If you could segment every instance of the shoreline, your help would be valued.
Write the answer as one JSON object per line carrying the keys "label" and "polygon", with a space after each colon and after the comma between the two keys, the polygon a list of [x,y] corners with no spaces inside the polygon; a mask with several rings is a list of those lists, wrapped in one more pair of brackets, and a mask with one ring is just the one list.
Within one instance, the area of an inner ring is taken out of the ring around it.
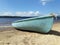
{"label": "shoreline", "polygon": [[[0,25],[0,29],[1,31],[4,30],[5,29],[6,30],[10,29],[13,30],[17,30],[13,27],[12,26],[11,24],[6,24],[8,25]],[[57,30],[60,30],[59,28],[60,26],[60,21],[56,22],[54,22],[52,28],[52,30],[56,30],[55,29]],[[57,28],[58,28],[59,29],[57,29]],[[2,29],[3,30],[1,30],[1,29]]]}

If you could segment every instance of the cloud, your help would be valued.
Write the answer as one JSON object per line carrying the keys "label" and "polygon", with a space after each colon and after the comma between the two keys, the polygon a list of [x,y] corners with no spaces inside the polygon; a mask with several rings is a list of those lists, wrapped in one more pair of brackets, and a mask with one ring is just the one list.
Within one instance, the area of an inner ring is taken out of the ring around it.
{"label": "cloud", "polygon": [[20,12],[11,13],[13,12],[0,12],[0,16],[39,16],[40,14],[40,12],[38,11],[34,11],[22,12],[18,11]]}
{"label": "cloud", "polygon": [[39,16],[40,14],[40,12],[38,11],[33,12],[35,11],[29,11],[27,12],[16,12],[16,16]]}
{"label": "cloud", "polygon": [[0,12],[0,16],[12,16],[13,15],[12,12]]}
{"label": "cloud", "polygon": [[60,16],[60,12],[59,13],[58,11],[57,16]]}
{"label": "cloud", "polygon": [[40,1],[44,7],[48,2],[53,1],[51,0],[40,0]]}

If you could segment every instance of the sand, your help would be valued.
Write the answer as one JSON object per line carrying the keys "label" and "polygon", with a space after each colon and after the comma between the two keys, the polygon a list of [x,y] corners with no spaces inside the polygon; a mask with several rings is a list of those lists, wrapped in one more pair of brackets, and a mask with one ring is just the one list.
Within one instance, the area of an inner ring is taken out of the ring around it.
{"label": "sand", "polygon": [[45,34],[34,32],[30,32],[17,30],[11,27],[5,28],[7,27],[3,28],[5,27],[1,28],[0,26],[0,45],[60,45],[60,22],[56,22],[58,23],[54,23],[54,24],[51,31],[47,34]]}

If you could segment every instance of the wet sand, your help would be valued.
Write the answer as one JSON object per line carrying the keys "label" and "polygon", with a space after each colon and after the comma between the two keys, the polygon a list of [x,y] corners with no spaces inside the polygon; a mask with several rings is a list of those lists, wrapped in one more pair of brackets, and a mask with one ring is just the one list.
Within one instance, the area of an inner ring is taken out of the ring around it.
{"label": "wet sand", "polygon": [[54,23],[54,24],[51,31],[49,33],[45,34],[34,32],[23,31],[17,30],[11,27],[0,27],[0,45],[60,45],[60,22],[56,22],[58,23]]}

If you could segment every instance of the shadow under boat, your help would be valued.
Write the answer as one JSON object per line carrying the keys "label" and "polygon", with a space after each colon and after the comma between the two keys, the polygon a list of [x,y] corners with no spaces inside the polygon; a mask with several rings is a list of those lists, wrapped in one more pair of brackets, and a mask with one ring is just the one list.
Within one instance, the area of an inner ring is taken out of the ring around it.
{"label": "shadow under boat", "polygon": [[35,33],[47,35],[50,34],[48,35],[53,35],[60,36],[60,32],[55,30],[51,30],[47,33],[37,32],[35,31],[25,30],[14,28],[20,31],[26,32]]}

